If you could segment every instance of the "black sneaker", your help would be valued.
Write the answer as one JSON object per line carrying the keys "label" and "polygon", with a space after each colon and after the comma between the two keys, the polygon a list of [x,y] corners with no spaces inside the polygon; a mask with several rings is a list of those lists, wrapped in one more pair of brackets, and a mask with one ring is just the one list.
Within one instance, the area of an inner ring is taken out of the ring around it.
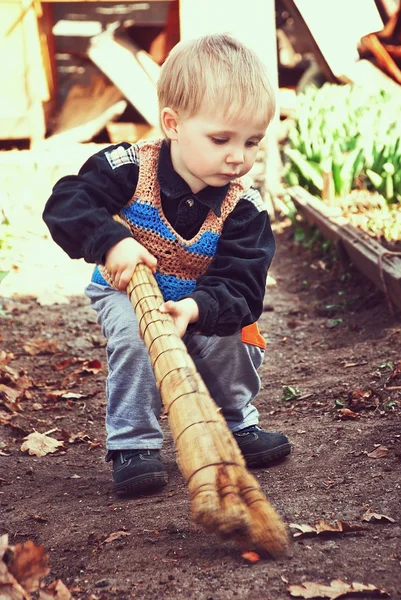
{"label": "black sneaker", "polygon": [[117,492],[123,492],[131,494],[135,494],[154,491],[163,487],[167,484],[167,473],[160,459],[158,450],[117,450],[109,451],[106,456],[106,462],[113,461],[114,490]]}
{"label": "black sneaker", "polygon": [[234,433],[234,436],[241,451],[248,467],[260,467],[267,466],[274,462],[287,456],[291,451],[291,445],[287,437],[280,433],[265,431],[256,425],[252,425]]}

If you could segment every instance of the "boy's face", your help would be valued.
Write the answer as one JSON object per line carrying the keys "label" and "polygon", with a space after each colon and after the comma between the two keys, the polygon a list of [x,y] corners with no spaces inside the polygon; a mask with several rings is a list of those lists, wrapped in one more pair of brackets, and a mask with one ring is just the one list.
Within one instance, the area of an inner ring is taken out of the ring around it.
{"label": "boy's face", "polygon": [[258,151],[259,143],[265,134],[265,128],[250,118],[246,120],[233,117],[229,118],[215,112],[207,111],[202,111],[195,116],[182,118],[177,114],[175,126],[170,129],[166,128],[166,133],[171,141],[171,155],[174,168],[189,185],[193,193],[197,193],[208,185],[216,187],[224,186],[236,178],[245,175],[253,166]]}

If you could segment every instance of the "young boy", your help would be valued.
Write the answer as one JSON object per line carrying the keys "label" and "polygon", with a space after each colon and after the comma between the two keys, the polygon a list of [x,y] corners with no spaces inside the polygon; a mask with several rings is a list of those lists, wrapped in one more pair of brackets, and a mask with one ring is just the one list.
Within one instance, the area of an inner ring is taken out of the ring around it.
{"label": "young boy", "polygon": [[[264,431],[258,425],[258,410],[251,404],[261,387],[257,371],[263,359],[265,344],[255,324],[262,312],[267,272],[275,251],[275,244],[268,217],[259,194],[244,175],[253,167],[259,144],[275,111],[274,96],[262,64],[253,52],[228,35],[212,35],[175,46],[162,67],[158,87],[161,126],[165,136],[163,140],[147,141],[133,145],[125,143],[102,150],[88,160],[77,175],[64,177],[55,186],[43,215],[53,238],[73,258],[81,258],[97,264],[86,292],[107,340],[108,377],[106,387],[108,403],[106,420],[108,461],[113,461],[114,490],[135,493],[158,489],[167,483],[167,474],[159,456],[163,436],[158,420],[161,403],[145,345],[140,337],[135,314],[125,290],[137,264],[146,263],[154,272],[165,301],[159,310],[170,314],[213,398],[220,407],[249,466],[266,466],[290,453],[291,447],[286,435]],[[127,226],[112,219],[118,213]]]}

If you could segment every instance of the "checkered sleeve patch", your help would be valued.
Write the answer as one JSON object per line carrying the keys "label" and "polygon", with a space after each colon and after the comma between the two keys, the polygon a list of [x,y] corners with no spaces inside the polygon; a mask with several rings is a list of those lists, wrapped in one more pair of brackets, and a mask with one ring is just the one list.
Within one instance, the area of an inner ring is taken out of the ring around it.
{"label": "checkered sleeve patch", "polygon": [[242,198],[244,200],[251,202],[258,211],[259,212],[266,210],[266,206],[262,198],[260,193],[257,189],[253,188],[250,188]]}
{"label": "checkered sleeve patch", "polygon": [[131,164],[139,165],[139,159],[137,147],[134,144],[125,149],[122,145],[115,148],[112,151],[104,153],[112,169],[114,170],[124,165]]}

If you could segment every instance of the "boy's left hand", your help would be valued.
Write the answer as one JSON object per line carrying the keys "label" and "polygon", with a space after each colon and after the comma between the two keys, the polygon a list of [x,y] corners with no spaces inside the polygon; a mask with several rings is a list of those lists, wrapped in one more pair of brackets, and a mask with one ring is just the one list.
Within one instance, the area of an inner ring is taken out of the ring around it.
{"label": "boy's left hand", "polygon": [[176,302],[172,301],[166,302],[160,306],[159,310],[163,313],[167,313],[172,316],[180,337],[183,337],[189,324],[197,322],[199,318],[199,310],[196,301],[191,298],[185,298]]}

